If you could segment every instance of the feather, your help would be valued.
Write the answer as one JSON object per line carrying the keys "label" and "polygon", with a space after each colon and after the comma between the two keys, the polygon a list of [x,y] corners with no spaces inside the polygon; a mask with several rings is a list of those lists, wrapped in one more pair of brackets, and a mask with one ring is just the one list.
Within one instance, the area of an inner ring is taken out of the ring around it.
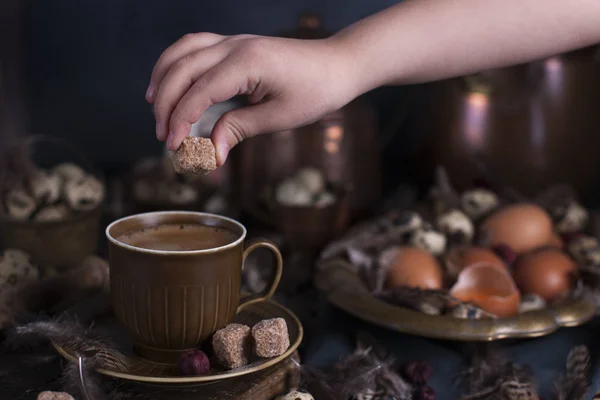
{"label": "feather", "polygon": [[567,358],[565,374],[559,377],[554,389],[555,400],[584,400],[589,389],[590,359],[590,355],[586,346],[577,346],[571,350]]}
{"label": "feather", "polygon": [[33,339],[41,339],[50,341],[60,346],[69,348],[76,354],[94,359],[100,367],[118,371],[128,371],[127,358],[119,351],[114,347],[108,339],[96,335],[92,335],[90,331],[85,329],[75,321],[65,321],[59,322],[51,321],[35,322],[25,325],[15,327],[13,331],[7,339],[7,345],[16,348],[24,346]]}
{"label": "feather", "polygon": [[530,368],[512,363],[508,360],[497,350],[488,344],[477,345],[472,361],[472,366],[462,373],[460,377],[466,389],[466,393],[460,400],[479,400],[487,399],[510,400],[537,400],[537,386]]}
{"label": "feather", "polygon": [[385,395],[400,400],[410,400],[412,395],[412,387],[401,377],[393,369],[394,359],[368,334],[361,332],[358,338],[358,346],[354,353],[343,359],[321,376],[333,392],[337,393],[340,399],[359,398],[367,398],[372,395]]}
{"label": "feather", "polygon": [[448,303],[452,298],[446,291],[438,290],[426,290],[410,287],[401,287],[396,289],[383,291],[379,293],[375,293],[375,296],[381,300],[394,305],[405,307],[431,315],[438,315],[442,313]]}

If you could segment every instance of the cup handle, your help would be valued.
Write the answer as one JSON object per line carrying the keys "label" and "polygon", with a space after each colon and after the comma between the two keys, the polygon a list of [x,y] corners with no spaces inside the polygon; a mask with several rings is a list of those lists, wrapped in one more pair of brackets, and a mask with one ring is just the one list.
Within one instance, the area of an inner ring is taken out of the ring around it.
{"label": "cup handle", "polygon": [[267,300],[271,298],[275,292],[279,284],[282,275],[283,267],[283,261],[282,256],[278,248],[273,242],[266,240],[258,240],[247,246],[243,253],[242,268],[243,270],[246,259],[251,252],[259,248],[267,248],[274,254],[276,259],[275,274],[272,281],[265,291],[266,292],[250,295],[242,299],[237,309],[237,313],[247,306],[258,302]]}

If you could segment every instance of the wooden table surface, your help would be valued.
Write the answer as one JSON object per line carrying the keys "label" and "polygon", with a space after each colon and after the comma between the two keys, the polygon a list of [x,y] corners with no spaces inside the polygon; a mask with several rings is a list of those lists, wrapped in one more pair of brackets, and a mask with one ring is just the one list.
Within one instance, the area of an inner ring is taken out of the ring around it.
{"label": "wooden table surface", "polygon": [[[117,386],[123,399],[139,400],[189,400],[193,399],[214,400],[270,400],[278,395],[299,384],[300,373],[296,363],[292,360],[288,360],[280,366],[258,373],[209,385],[183,388],[179,387],[169,388],[147,385],[129,384],[112,380],[106,382],[111,386]],[[35,400],[39,392],[47,390],[61,391],[61,375],[66,362],[48,345],[31,352],[10,353],[5,350],[0,352],[0,400]],[[104,399],[88,399],[92,400],[106,400]]]}

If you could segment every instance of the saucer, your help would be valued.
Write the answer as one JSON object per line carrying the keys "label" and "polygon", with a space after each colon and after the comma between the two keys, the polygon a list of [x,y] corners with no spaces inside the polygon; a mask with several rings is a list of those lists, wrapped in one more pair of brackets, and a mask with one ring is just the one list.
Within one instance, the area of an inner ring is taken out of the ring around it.
{"label": "saucer", "polygon": [[315,279],[318,288],[327,295],[328,301],[338,308],[362,320],[396,331],[429,338],[460,341],[493,341],[503,339],[514,339],[540,337],[553,333],[560,328],[582,325],[594,317],[596,308],[594,304],[585,299],[571,299],[560,305],[526,313],[510,318],[460,319],[445,315],[430,315],[387,303],[372,295],[352,265],[345,260],[335,259],[323,264]]}
{"label": "saucer", "polygon": [[[176,367],[167,366],[144,360],[136,356],[133,351],[133,344],[128,334],[112,313],[104,317],[96,319],[94,323],[94,329],[110,335],[117,349],[122,352],[131,363],[140,366],[134,371],[124,371],[120,369],[96,369],[100,374],[133,382],[164,385],[199,384],[208,384],[256,373],[283,363],[292,357],[302,340],[303,336],[303,328],[298,318],[288,309],[272,300],[268,300],[249,305],[235,317],[234,322],[251,326],[264,319],[283,318],[287,323],[290,340],[290,346],[285,353],[277,357],[257,360],[245,366],[231,370],[223,370],[211,369],[210,374],[199,376],[181,376],[176,373]],[[53,344],[57,351],[70,362],[77,363],[79,359],[77,352],[66,346],[61,346]],[[145,373],[140,373],[141,369]]]}

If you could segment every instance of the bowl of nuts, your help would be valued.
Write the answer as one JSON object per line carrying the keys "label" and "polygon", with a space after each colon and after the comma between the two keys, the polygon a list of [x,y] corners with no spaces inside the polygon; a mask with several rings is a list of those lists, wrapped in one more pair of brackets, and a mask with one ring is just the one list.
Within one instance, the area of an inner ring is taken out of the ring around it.
{"label": "bowl of nuts", "polygon": [[105,184],[101,174],[92,167],[79,151],[60,139],[44,136],[33,136],[12,145],[1,159],[0,172],[0,247],[22,250],[31,255],[32,261],[39,265],[60,269],[69,268],[96,252],[99,237],[103,202],[106,194]]}

